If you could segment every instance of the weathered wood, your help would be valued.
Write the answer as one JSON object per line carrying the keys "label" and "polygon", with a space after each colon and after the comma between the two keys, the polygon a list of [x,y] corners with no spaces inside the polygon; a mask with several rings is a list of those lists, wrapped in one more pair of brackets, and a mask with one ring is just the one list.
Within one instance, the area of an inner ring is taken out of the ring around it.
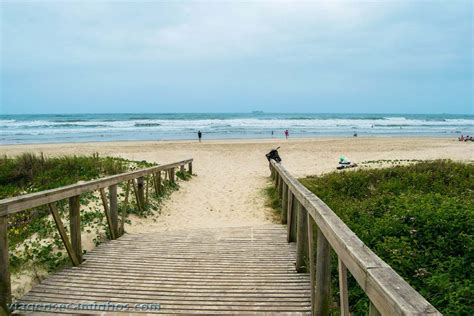
{"label": "weathered wood", "polygon": [[282,224],[286,224],[287,223],[288,209],[288,188],[286,184],[284,184],[283,187],[282,205],[281,222]]}
{"label": "weathered wood", "polygon": [[310,278],[311,300],[311,315],[315,315],[315,301],[316,287],[315,289],[316,283],[316,275],[315,266],[316,262],[315,249],[315,245],[313,225],[315,225],[314,221],[310,214],[307,212],[307,219],[308,241],[308,254],[309,268]]}
{"label": "weathered wood", "polygon": [[136,180],[131,180],[132,186],[134,193],[135,199],[137,206],[138,209],[142,211],[144,210],[143,205],[140,200],[138,193],[137,184],[135,181]]}
{"label": "weathered wood", "polygon": [[99,189],[105,214],[109,229],[110,235],[112,240],[116,239],[116,237],[115,232],[113,228],[112,221],[109,208],[109,205],[105,191],[102,187],[101,189]]}
{"label": "weathered wood", "polygon": [[277,187],[276,185],[278,197],[281,199],[282,183],[283,181],[281,176],[278,176],[277,183]]}
{"label": "weathered wood", "polygon": [[158,171],[165,170],[193,162],[192,159],[187,159],[182,161],[138,170],[93,180],[49,190],[14,197],[0,200],[0,216],[12,214],[28,209],[54,202],[74,196],[80,195],[81,193],[95,191],[101,188],[106,188],[112,185],[140,177],[145,176]]}
{"label": "weathered wood", "polygon": [[338,258],[338,268],[339,286],[340,296],[340,310],[341,316],[350,316],[349,305],[348,288],[347,273],[347,269],[346,267],[340,258]]}
{"label": "weathered wood", "polygon": [[296,259],[296,270],[299,272],[306,272],[306,263],[308,256],[308,244],[307,213],[306,211],[299,202],[296,202],[297,222],[297,236],[296,240],[297,244]]}
{"label": "weathered wood", "polygon": [[81,232],[80,209],[81,204],[80,203],[80,196],[69,197],[69,207],[70,225],[70,229],[71,245],[74,252],[79,262],[82,262],[82,251]]}
{"label": "weathered wood", "polygon": [[295,199],[294,195],[289,190],[288,197],[288,225],[287,223],[288,228],[287,241],[290,242],[295,242],[296,240],[296,232],[297,226],[296,219],[297,215],[296,208],[297,201]]}
{"label": "weathered wood", "polygon": [[144,177],[139,177],[137,180],[137,196],[139,201],[142,208],[143,210],[146,204],[145,201],[144,185]]}
{"label": "weathered wood", "polygon": [[192,161],[188,163],[188,170],[189,174],[193,175],[191,174],[193,174]]}
{"label": "weathered wood", "polygon": [[330,291],[331,274],[330,265],[330,246],[327,240],[319,228],[317,230],[316,266],[316,280],[315,305],[315,315],[320,316],[330,315],[331,298]]}
{"label": "weathered wood", "polygon": [[159,185],[158,178],[160,178],[160,183],[161,181],[161,172],[157,172],[152,175],[153,183],[154,184],[155,196],[158,197],[160,193],[160,189]]}
{"label": "weathered wood", "polygon": [[[307,274],[297,274],[289,259],[275,261],[275,253],[281,252],[286,258],[295,258],[295,247],[286,243],[286,229],[280,225],[266,225],[259,227],[247,227],[197,230],[134,235],[128,234],[118,239],[102,245],[88,253],[87,263],[75,268],[67,268],[51,276],[36,286],[18,302],[63,303],[108,302],[133,304],[158,302],[162,304],[159,314],[217,314],[250,315],[254,312],[262,314],[305,315],[310,311],[310,297],[309,278]],[[233,259],[220,259],[221,256],[231,255],[243,247],[250,247]],[[208,243],[206,252],[199,254],[195,252],[196,248],[202,247],[202,239]],[[73,313],[78,311],[61,310],[62,313]],[[84,313],[92,314],[98,310],[88,310]],[[129,252],[131,246],[137,253]],[[154,249],[166,249],[165,253]],[[182,249],[180,244],[189,244]],[[146,255],[155,256],[147,260]],[[112,245],[116,250],[109,252]],[[275,242],[269,243],[269,238]]]}
{"label": "weathered wood", "polygon": [[125,232],[124,228],[126,220],[127,215],[127,211],[129,204],[130,183],[131,180],[128,180],[126,184],[125,194],[124,201],[124,206],[122,209],[121,215],[120,230],[120,235],[123,235]]}
{"label": "weathered wood", "polygon": [[299,200],[315,221],[332,248],[343,261],[350,272],[374,304],[379,310],[383,309],[382,314],[399,315],[417,314],[440,315],[440,313],[393,270],[362,242],[342,221],[328,206],[293,177],[282,165],[272,162],[275,169],[285,180],[294,196]]}
{"label": "weathered wood", "polygon": [[369,307],[369,316],[381,316],[381,313],[380,313],[372,302],[370,302]]}
{"label": "weathered wood", "polygon": [[120,235],[119,231],[118,220],[118,202],[117,189],[117,185],[113,185],[109,187],[109,188],[110,210],[109,208],[110,213],[111,223],[111,231],[112,229],[116,238]]}
{"label": "weathered wood", "polygon": [[148,175],[145,179],[144,185],[146,189],[145,190],[145,205],[148,204],[149,200],[149,178]]}
{"label": "weathered wood", "polygon": [[55,222],[62,240],[65,247],[72,262],[74,266],[78,266],[80,263],[79,259],[77,258],[76,253],[72,247],[61,219],[56,207],[54,204],[50,203],[48,206],[51,213]]}
{"label": "weathered wood", "polygon": [[175,183],[176,179],[175,181],[175,168],[170,168],[169,171],[169,178],[171,182],[171,183]]}
{"label": "weathered wood", "polygon": [[8,220],[7,216],[0,216],[0,314],[7,314],[9,310],[8,309],[7,304],[11,303],[11,284],[9,266],[8,238]]}
{"label": "weathered wood", "polygon": [[180,172],[184,174],[185,170],[185,169],[184,165],[181,165],[180,168]]}

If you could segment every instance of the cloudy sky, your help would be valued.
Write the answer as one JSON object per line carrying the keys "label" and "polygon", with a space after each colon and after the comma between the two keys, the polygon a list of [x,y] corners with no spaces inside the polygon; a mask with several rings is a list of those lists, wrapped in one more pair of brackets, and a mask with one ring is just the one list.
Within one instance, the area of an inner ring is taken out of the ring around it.
{"label": "cloudy sky", "polygon": [[40,1],[0,0],[1,20],[1,95],[0,114],[27,113],[190,112],[245,112],[255,110],[271,112],[430,113],[451,113],[474,114],[473,93],[473,0],[435,1],[257,1],[194,2],[190,1]]}

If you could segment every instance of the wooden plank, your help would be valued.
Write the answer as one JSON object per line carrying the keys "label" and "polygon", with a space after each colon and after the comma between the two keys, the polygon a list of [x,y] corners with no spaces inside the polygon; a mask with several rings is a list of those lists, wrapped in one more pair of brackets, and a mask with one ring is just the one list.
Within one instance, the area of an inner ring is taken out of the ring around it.
{"label": "wooden plank", "polygon": [[287,224],[288,208],[288,188],[286,184],[284,184],[283,187],[282,205],[281,222],[283,224]]}
{"label": "wooden plank", "polygon": [[133,191],[134,191],[135,201],[136,199],[137,208],[142,211],[144,210],[143,205],[140,200],[138,193],[138,190],[137,185],[134,179],[131,180]]}
{"label": "wooden plank", "polygon": [[338,258],[338,268],[339,286],[340,296],[340,310],[341,316],[350,316],[349,305],[348,288],[347,273],[347,269],[343,262]]}
{"label": "wooden plank", "polygon": [[155,196],[158,197],[160,193],[161,177],[161,172],[157,172],[152,175],[153,177],[153,181],[155,193]]}
{"label": "wooden plank", "polygon": [[297,222],[297,236],[296,240],[297,244],[296,255],[296,270],[299,272],[306,272],[306,263],[308,256],[308,232],[307,213],[306,211],[299,202],[296,202]]}
{"label": "wooden plank", "polygon": [[296,220],[296,205],[297,201],[295,200],[294,195],[290,192],[289,191],[288,200],[288,226],[287,241],[290,242],[295,242],[296,240],[296,229],[297,225]]}
{"label": "wooden plank", "polygon": [[82,262],[82,251],[81,232],[80,209],[81,204],[80,203],[80,196],[69,197],[69,205],[70,227],[71,245],[74,252],[79,262]]}
{"label": "wooden plank", "polygon": [[316,288],[315,290],[316,282],[316,268],[315,266],[316,262],[315,249],[314,232],[313,228],[315,224],[313,219],[308,212],[306,213],[307,217],[308,243],[308,254],[309,268],[310,278],[311,300],[311,314],[314,315],[315,313],[315,300]]}
{"label": "wooden plank", "polygon": [[123,235],[125,232],[124,228],[127,216],[127,211],[129,204],[130,184],[131,179],[126,182],[125,196],[124,199],[124,206],[122,209],[121,215],[120,230],[120,235]]}
{"label": "wooden plank", "polygon": [[0,314],[8,314],[9,308],[8,310],[7,304],[11,303],[12,296],[11,295],[11,283],[9,267],[8,235],[8,220],[7,216],[0,216]]}
{"label": "wooden plank", "polygon": [[149,176],[145,177],[145,183],[144,181],[145,191],[145,203],[143,204],[147,205],[149,201]]}
{"label": "wooden plank", "polygon": [[[285,241],[286,229],[272,224],[272,228],[241,228],[170,232],[155,234],[128,235],[101,245],[89,253],[84,264],[78,267],[66,269],[51,276],[38,285],[18,302],[25,303],[97,302],[146,303],[158,302],[162,304],[161,313],[180,312],[187,314],[219,314],[223,313],[240,314],[248,314],[252,312],[271,314],[277,313],[308,314],[310,310],[310,284],[308,274],[296,274],[292,261],[295,257],[295,244],[290,245]],[[196,247],[203,247],[203,253],[196,251]],[[202,245],[201,240],[207,241]]]}
{"label": "wooden plank", "polygon": [[109,206],[106,194],[104,189],[102,188],[100,189],[99,189],[103,205],[106,218],[108,225],[111,238],[112,239],[116,239],[115,231],[113,230],[112,221],[110,213]]}
{"label": "wooden plank", "polygon": [[369,307],[369,316],[381,316],[381,313],[380,313],[372,302],[370,302]]}
{"label": "wooden plank", "polygon": [[110,213],[111,223],[111,231],[112,229],[116,238],[119,236],[118,215],[118,200],[117,189],[117,185],[113,185],[109,187],[109,188],[110,210],[109,208]]}
{"label": "wooden plank", "polygon": [[175,183],[176,179],[175,181],[175,168],[173,167],[174,168],[170,168],[169,171],[169,180],[172,182],[170,183]]}
{"label": "wooden plank", "polygon": [[397,307],[397,312],[392,315],[403,315],[414,313],[442,315],[418,293],[411,287],[402,287],[411,295],[405,295],[405,291],[399,290],[385,283],[381,287],[378,282],[370,283],[367,277],[370,273],[376,270],[382,270],[386,271],[391,270],[390,274],[392,278],[390,282],[403,284],[407,283],[402,278],[372,251],[356,236],[328,206],[299,182],[280,164],[271,162],[277,171],[285,180],[294,196],[305,208],[310,214],[317,224],[319,228],[338,256],[343,262],[370,299],[378,309],[395,304]]}
{"label": "wooden plank", "polygon": [[63,242],[70,258],[74,266],[78,266],[80,263],[79,259],[78,259],[74,250],[72,247],[61,219],[56,207],[54,204],[50,203],[48,206],[51,213],[55,222]]}
{"label": "wooden plank", "polygon": [[108,187],[115,184],[151,174],[151,173],[177,167],[192,162],[192,159],[186,159],[186,160],[138,170],[111,176],[76,184],[65,186],[59,188],[37,192],[0,200],[0,216],[12,214],[28,209],[54,202],[74,196],[80,195],[81,193],[93,191]]}
{"label": "wooden plank", "polygon": [[317,232],[316,264],[316,280],[315,305],[315,315],[320,316],[330,315],[331,298],[330,291],[331,274],[330,263],[330,246],[328,242],[323,234],[318,227]]}
{"label": "wooden plank", "polygon": [[146,204],[145,202],[144,185],[145,185],[144,181],[144,177],[139,177],[137,180],[137,197],[139,201],[139,203],[142,208],[143,211]]}

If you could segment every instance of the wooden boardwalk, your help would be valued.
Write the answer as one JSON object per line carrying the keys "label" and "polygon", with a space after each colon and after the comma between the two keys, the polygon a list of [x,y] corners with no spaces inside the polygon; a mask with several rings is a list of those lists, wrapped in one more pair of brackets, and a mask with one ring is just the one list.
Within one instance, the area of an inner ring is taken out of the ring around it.
{"label": "wooden boardwalk", "polygon": [[[305,315],[311,312],[311,296],[309,274],[297,273],[295,269],[295,244],[287,242],[286,227],[281,225],[264,225],[266,226],[178,231],[142,234],[126,234],[119,238],[101,245],[85,256],[86,261],[79,266],[66,269],[51,276],[35,287],[21,299],[18,303],[85,304],[103,304],[109,302],[113,304],[127,304],[132,308],[140,304],[160,304],[160,310],[139,310],[148,307],[153,308],[157,305],[141,306],[137,309],[129,309],[126,313],[191,314],[272,314]],[[95,314],[104,313],[102,305],[93,310],[87,310],[82,313]],[[81,313],[76,309],[62,309],[60,313]]]}

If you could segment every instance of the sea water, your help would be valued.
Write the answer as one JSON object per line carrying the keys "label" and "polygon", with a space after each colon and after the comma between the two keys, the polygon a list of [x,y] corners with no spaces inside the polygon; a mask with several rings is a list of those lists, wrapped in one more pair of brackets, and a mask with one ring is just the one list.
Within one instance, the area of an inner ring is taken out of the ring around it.
{"label": "sea water", "polygon": [[474,135],[474,115],[453,115],[441,114],[433,115],[369,114],[327,114],[271,113],[254,112],[250,113],[154,114],[71,114],[14,115],[0,115],[0,144],[44,143],[135,140],[159,140],[196,139],[198,129],[203,133],[203,139],[283,138],[285,130],[289,130],[290,137],[320,137],[343,136],[352,137],[355,133],[359,136],[419,136],[456,137],[463,135]]}

